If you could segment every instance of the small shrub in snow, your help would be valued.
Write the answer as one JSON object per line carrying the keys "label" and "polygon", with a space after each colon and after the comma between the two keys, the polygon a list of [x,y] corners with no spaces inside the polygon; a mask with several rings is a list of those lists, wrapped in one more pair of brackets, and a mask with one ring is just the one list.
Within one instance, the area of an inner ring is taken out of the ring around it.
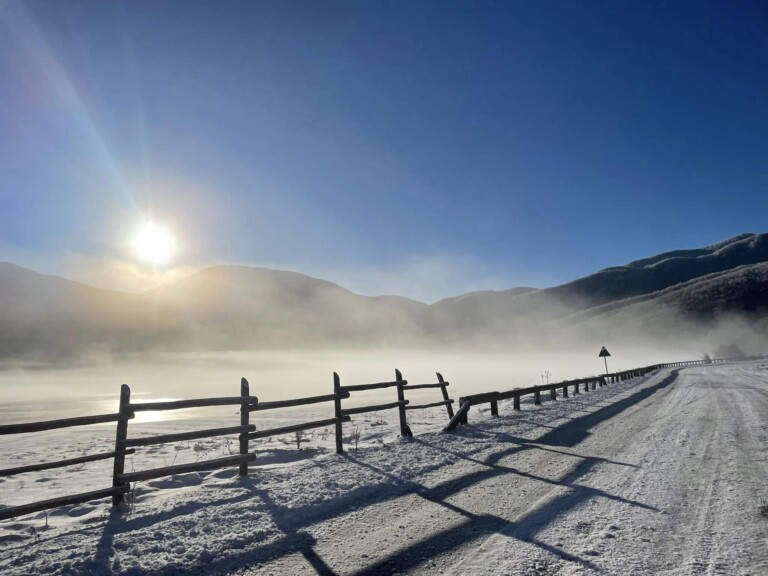
{"label": "small shrub in snow", "polygon": [[361,430],[357,424],[350,434],[348,438],[348,442],[354,442],[354,450],[357,451],[361,433]]}
{"label": "small shrub in snow", "polygon": [[301,449],[301,442],[306,440],[307,435],[305,431],[296,431],[295,434],[295,438],[297,449]]}

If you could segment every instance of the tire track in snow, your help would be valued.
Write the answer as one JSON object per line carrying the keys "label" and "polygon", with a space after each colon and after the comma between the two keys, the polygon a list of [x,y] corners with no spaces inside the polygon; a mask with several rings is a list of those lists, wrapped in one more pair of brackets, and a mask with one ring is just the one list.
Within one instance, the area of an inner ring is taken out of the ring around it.
{"label": "tire track in snow", "polygon": [[[748,546],[739,559],[739,569],[745,574],[768,574],[768,559],[752,552],[756,550],[768,550],[768,514],[765,509],[768,498],[768,423],[768,374],[739,368],[735,384],[719,388],[719,403],[729,411],[728,423],[738,423],[734,428],[733,437],[728,450],[729,464],[728,470],[732,476],[727,489],[729,495],[739,490],[743,499],[748,500],[748,505],[740,509],[739,516],[744,518],[742,540],[746,542],[754,542],[755,546]],[[739,388],[742,394],[741,400],[733,401],[733,388]],[[759,517],[763,522],[752,523],[748,521],[750,517]],[[735,506],[730,506],[723,512],[733,514]],[[744,480],[749,481],[747,486],[736,488]]]}
{"label": "tire track in snow", "polygon": [[[715,424],[698,434],[703,439],[703,446],[697,444],[698,464],[695,470],[695,489],[698,495],[693,504],[693,518],[684,522],[692,527],[685,556],[684,564],[690,576],[700,576],[704,574],[711,576],[727,574],[726,568],[721,561],[716,560],[717,556],[714,550],[713,535],[712,500],[722,461],[716,452],[720,447],[721,431],[721,414],[710,405],[705,416],[706,420]],[[707,389],[712,390],[711,384]]]}

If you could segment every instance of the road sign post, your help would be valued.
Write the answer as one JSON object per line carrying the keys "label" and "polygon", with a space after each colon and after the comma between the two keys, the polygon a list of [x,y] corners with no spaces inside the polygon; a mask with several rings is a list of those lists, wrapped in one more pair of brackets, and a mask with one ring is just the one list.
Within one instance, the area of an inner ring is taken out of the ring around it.
{"label": "road sign post", "polygon": [[606,374],[610,373],[608,372],[607,361],[607,357],[611,356],[611,355],[608,351],[605,346],[603,346],[600,351],[599,356],[604,358],[606,373]]}

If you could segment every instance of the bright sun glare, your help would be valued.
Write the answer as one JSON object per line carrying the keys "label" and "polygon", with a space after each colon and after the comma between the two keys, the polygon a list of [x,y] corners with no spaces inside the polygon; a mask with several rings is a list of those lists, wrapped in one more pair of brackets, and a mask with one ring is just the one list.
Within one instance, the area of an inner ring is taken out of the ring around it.
{"label": "bright sun glare", "polygon": [[142,261],[156,266],[167,264],[173,256],[176,250],[176,242],[174,238],[167,229],[152,222],[146,222],[134,235],[131,243],[135,253]]}

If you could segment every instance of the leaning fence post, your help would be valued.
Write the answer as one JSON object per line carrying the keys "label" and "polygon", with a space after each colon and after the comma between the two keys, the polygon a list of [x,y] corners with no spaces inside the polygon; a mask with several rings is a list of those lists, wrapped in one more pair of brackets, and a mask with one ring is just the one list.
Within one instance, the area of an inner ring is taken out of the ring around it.
{"label": "leaning fence post", "polygon": [[341,417],[342,419],[341,400],[340,379],[338,374],[334,371],[333,375],[334,379],[334,405],[336,422],[335,427],[335,431],[336,453],[339,454],[343,453],[343,448],[342,439],[343,431]]}
{"label": "leaning fence post", "polygon": [[408,383],[403,380],[401,372],[397,369],[395,369],[395,373],[397,384],[397,395],[399,404],[398,408],[400,424],[400,433],[401,437],[413,436],[407,424],[406,417],[404,390],[404,385]]}
{"label": "leaning fence post", "polygon": [[444,379],[441,373],[436,372],[438,382],[442,384],[441,388],[443,397],[446,402],[446,407],[449,418],[449,420],[453,418],[454,412],[451,403],[447,402],[450,400],[447,390],[447,387],[445,383]]}
{"label": "leaning fence post", "polygon": [[[248,431],[242,431],[239,438],[240,450],[241,456],[247,456],[248,452]],[[240,422],[241,426],[249,426],[249,404],[243,403],[240,408]],[[249,391],[249,382],[243,377],[241,380],[241,397],[244,398],[250,396]],[[244,458],[239,465],[239,476],[248,476],[248,463]]]}
{"label": "leaning fence post", "polygon": [[[119,412],[116,429],[115,453],[113,469],[113,487],[118,487],[125,484],[119,480],[119,476],[124,473],[125,463],[125,448],[124,444],[127,438],[128,427],[128,423],[130,416],[129,408],[130,400],[130,389],[127,384],[123,384],[120,389]],[[112,500],[113,506],[117,506],[124,501],[124,492],[112,494]]]}

